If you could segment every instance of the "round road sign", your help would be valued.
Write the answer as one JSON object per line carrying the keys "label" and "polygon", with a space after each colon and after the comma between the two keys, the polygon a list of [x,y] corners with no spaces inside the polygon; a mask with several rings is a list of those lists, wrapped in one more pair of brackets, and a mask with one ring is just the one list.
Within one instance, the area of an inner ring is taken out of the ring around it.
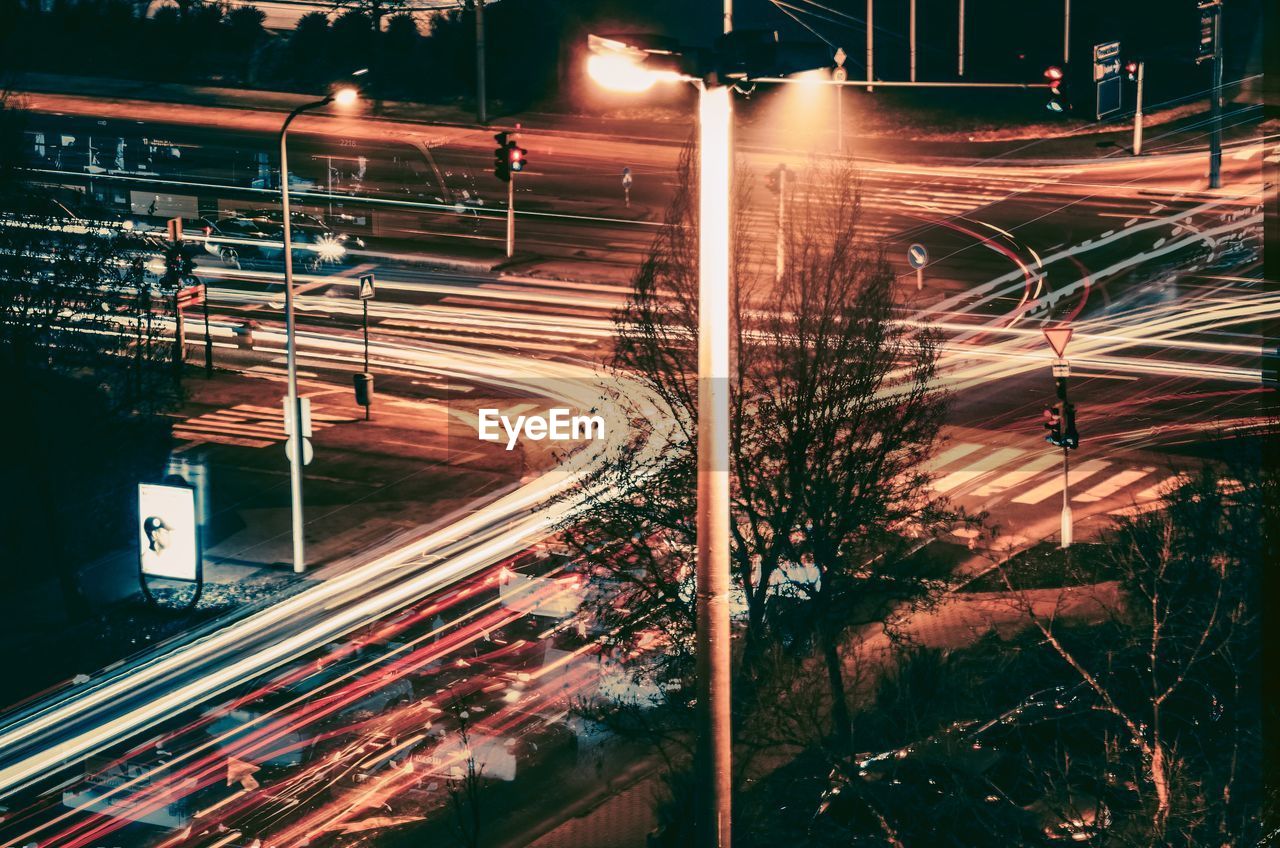
{"label": "round road sign", "polygon": [[926,249],[921,243],[914,243],[908,249],[907,254],[908,262],[913,269],[921,269],[928,263],[928,254]]}
{"label": "round road sign", "polygon": [[842,67],[838,67],[833,70],[832,75],[833,80],[837,82],[845,82],[848,78],[848,72],[846,68]]}

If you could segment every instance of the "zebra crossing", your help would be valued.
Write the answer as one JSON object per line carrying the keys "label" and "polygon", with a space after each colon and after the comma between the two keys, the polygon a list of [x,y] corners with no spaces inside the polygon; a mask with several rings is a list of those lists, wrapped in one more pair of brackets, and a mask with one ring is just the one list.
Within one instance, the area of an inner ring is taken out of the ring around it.
{"label": "zebra crossing", "polygon": [[[176,422],[172,431],[175,439],[188,443],[187,447],[207,443],[256,448],[268,447],[285,441],[283,406],[267,407],[244,403],[210,411]],[[350,416],[324,412],[313,404],[311,419],[312,432],[330,427],[340,422],[352,420]]]}
{"label": "zebra crossing", "polygon": [[[968,438],[957,438],[947,444],[925,467],[933,475],[932,490],[964,506],[988,509],[1000,505],[1010,508],[1034,509],[1059,504],[1062,493],[1062,454],[1058,449],[1016,447],[1006,444],[995,444]],[[1148,457],[1109,455],[1105,457],[1079,458],[1073,454],[1070,465],[1069,502],[1083,507],[1098,504],[1106,511],[1116,514],[1157,502],[1164,494],[1186,482],[1188,475],[1162,467]]]}

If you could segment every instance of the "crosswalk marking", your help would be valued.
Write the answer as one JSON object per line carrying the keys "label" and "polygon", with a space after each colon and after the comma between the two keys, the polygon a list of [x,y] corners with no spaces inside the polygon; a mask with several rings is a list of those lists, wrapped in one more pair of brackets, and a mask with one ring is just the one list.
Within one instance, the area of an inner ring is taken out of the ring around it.
{"label": "crosswalk marking", "polygon": [[932,471],[954,462],[983,447],[983,445],[976,443],[961,442],[951,447],[924,463],[925,470]]}
{"label": "crosswalk marking", "polygon": [[1190,480],[1189,475],[1179,473],[1165,478],[1154,485],[1136,494],[1133,499],[1138,503],[1157,500],[1175,489],[1179,488]]}
{"label": "crosswalk marking", "polygon": [[1150,467],[1124,470],[1101,482],[1086,491],[1074,496],[1072,500],[1085,503],[1092,503],[1113,495],[1121,489],[1150,474],[1154,469]]}
{"label": "crosswalk marking", "polygon": [[933,484],[933,488],[940,493],[945,493],[957,488],[975,479],[980,476],[991,472],[1001,467],[1025,452],[1021,449],[1015,448],[1003,448],[987,454],[974,463],[962,469],[950,473]]}
{"label": "crosswalk marking", "polygon": [[979,487],[973,494],[980,497],[985,497],[1003,492],[1027,482],[1048,468],[1061,462],[1060,455],[1056,452],[1046,452],[1030,459],[1018,469],[1007,473]]}
{"label": "crosswalk marking", "polygon": [[[240,404],[235,406],[210,411],[174,424],[173,434],[176,439],[194,443],[209,442],[244,447],[264,448],[284,441],[283,407],[266,407],[249,404]],[[313,406],[311,417],[313,432],[352,419],[342,415],[323,412]]]}
{"label": "crosswalk marking", "polygon": [[[1055,475],[1052,479],[1013,499],[1013,503],[1033,505],[1041,502],[1054,495],[1062,493],[1062,481],[1060,476]],[[1102,460],[1089,460],[1070,470],[1070,482],[1073,486],[1078,482],[1092,476],[1105,468],[1109,467],[1110,463]]]}

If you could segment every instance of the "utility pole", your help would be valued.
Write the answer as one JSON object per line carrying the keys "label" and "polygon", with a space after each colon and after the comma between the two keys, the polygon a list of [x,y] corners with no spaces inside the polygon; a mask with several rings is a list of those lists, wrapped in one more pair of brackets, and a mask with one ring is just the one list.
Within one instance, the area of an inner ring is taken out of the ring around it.
{"label": "utility pole", "polygon": [[476,27],[476,65],[477,87],[477,119],[480,124],[487,124],[486,97],[485,53],[484,10],[484,0],[474,0]]}
{"label": "utility pole", "polygon": [[909,78],[911,82],[915,82],[917,78],[917,0],[910,0],[909,21],[909,47],[910,61]]}
{"label": "utility pole", "polygon": [[965,0],[958,0],[958,76],[963,77],[965,72]]}
{"label": "utility pole", "polygon": [[[873,14],[874,0],[867,0],[866,13],[866,79],[869,81],[874,80],[874,37]],[[873,91],[873,86],[867,85],[866,90],[869,92]]]}
{"label": "utility pole", "polygon": [[732,31],[733,3],[732,0],[724,0],[723,7],[723,31],[726,35]]}

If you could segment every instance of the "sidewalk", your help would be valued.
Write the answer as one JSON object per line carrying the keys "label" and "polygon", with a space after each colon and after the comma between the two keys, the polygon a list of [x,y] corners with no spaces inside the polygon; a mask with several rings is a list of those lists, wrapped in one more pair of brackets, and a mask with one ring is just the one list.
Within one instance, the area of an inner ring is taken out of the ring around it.
{"label": "sidewalk", "polygon": [[314,460],[304,471],[307,574],[297,576],[292,569],[289,469],[283,443],[282,377],[274,372],[217,373],[207,381],[199,369],[191,369],[185,382],[190,397],[175,416],[173,457],[207,465],[209,512],[204,541],[204,590],[197,609],[184,612],[191,586],[154,579],[150,584],[160,607],[147,606],[141,594],[136,550],[130,547],[86,565],[80,573],[80,586],[94,613],[88,621],[68,621],[59,584],[53,579],[0,599],[0,643],[12,658],[0,683],[0,709],[79,674],[87,674],[176,635],[281,599],[326,576],[328,565],[391,540],[416,536],[435,521],[505,491],[529,470],[521,452],[508,453],[485,443],[449,444],[449,428],[458,431],[444,391],[437,398],[411,399],[379,394],[371,421],[365,421],[351,390],[306,379],[300,381],[301,394],[312,399]]}

